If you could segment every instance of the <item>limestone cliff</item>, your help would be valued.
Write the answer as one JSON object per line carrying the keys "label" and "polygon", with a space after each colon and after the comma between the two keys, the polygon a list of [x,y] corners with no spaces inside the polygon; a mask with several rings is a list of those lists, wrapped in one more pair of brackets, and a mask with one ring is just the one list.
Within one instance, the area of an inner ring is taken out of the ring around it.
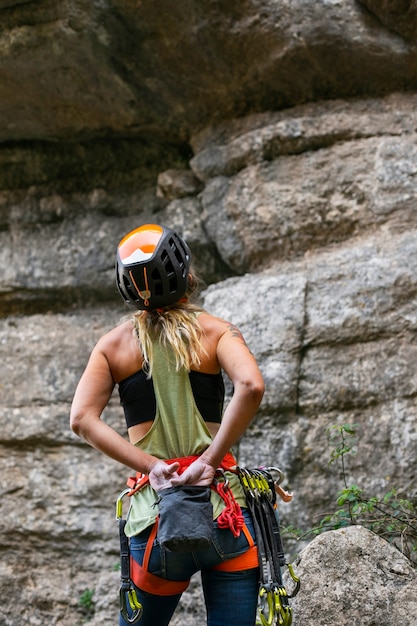
{"label": "limestone cliff", "polygon": [[[280,509],[283,522],[307,529],[332,507],[342,480],[338,467],[328,465],[330,452],[325,427],[337,423],[358,423],[358,453],[347,460],[347,479],[380,496],[394,486],[407,498],[415,497],[417,442],[417,348],[415,343],[417,292],[417,80],[416,13],[413,1],[329,0],[168,1],[0,0],[0,276],[1,442],[0,593],[4,625],[41,624],[76,626],[86,619],[94,626],[116,624],[118,539],[113,506],[129,472],[83,444],[69,431],[68,416],[72,395],[94,342],[125,313],[114,285],[114,251],[121,236],[144,220],[160,221],[178,229],[186,237],[208,285],[203,297],[207,309],[238,324],[259,362],[268,387],[256,421],[236,448],[241,465],[280,465],[296,497]],[[354,560],[381,547],[359,532],[336,544],[333,534],[304,549],[300,563],[307,595],[317,586],[326,587],[327,616],[345,593],[356,593]],[[361,614],[361,626],[393,620],[376,573],[368,581],[366,562],[360,570],[364,603],[368,595],[374,610]],[[345,555],[348,586],[332,597],[326,572],[315,568],[310,556],[330,554],[337,545]],[[397,623],[415,614],[416,578],[403,562],[391,573],[393,590],[402,579],[401,603],[395,605]],[[185,626],[203,620],[198,588],[191,586],[173,622]],[[309,595],[299,596],[297,626],[324,625],[317,608],[308,615]],[[103,417],[120,432],[125,432],[116,393]],[[94,591],[94,606],[78,604],[87,589]],[[349,550],[352,536],[361,550]]]}

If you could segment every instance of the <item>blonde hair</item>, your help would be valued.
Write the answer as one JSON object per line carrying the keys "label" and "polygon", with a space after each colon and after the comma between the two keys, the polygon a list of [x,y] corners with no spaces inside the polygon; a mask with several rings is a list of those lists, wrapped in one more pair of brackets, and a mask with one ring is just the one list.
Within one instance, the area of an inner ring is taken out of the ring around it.
{"label": "blonde hair", "polygon": [[171,347],[175,358],[175,370],[185,369],[189,371],[193,365],[198,367],[205,352],[201,340],[203,332],[198,320],[198,313],[204,312],[203,308],[188,301],[189,297],[197,291],[199,284],[199,280],[196,275],[190,273],[189,285],[185,298],[173,305],[151,311],[139,311],[134,314],[134,325],[136,334],[144,360],[143,368],[149,379],[152,375],[153,359],[153,341],[158,340],[162,345]]}

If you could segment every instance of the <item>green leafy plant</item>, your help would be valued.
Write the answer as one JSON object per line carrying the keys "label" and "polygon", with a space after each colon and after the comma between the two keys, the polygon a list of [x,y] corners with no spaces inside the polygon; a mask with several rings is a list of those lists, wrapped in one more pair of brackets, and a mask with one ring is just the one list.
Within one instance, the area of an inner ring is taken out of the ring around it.
{"label": "green leafy plant", "polygon": [[356,454],[356,425],[343,424],[330,426],[326,431],[332,449],[328,465],[339,462],[341,466],[342,479],[344,486],[336,495],[336,510],[322,519],[317,527],[308,532],[318,534],[327,530],[337,529],[349,525],[360,524],[392,543],[417,567],[417,498],[415,494],[408,498],[401,497],[396,489],[392,489],[381,497],[369,497],[363,489],[355,484],[348,484],[345,460],[346,454]]}
{"label": "green leafy plant", "polygon": [[408,498],[402,497],[394,487],[381,497],[367,495],[364,489],[355,484],[348,484],[345,458],[347,454],[356,455],[356,424],[337,424],[328,427],[326,431],[331,449],[329,464],[339,463],[341,467],[341,477],[344,487],[336,493],[336,509],[322,518],[319,524],[315,527],[306,531],[290,526],[282,527],[282,532],[297,541],[305,540],[312,535],[317,535],[329,530],[334,530],[351,525],[359,524],[374,532],[397,547],[410,561],[417,569],[417,494],[413,494]]}
{"label": "green leafy plant", "polygon": [[95,611],[95,606],[93,597],[94,595],[94,590],[87,588],[81,593],[78,603],[84,615],[89,618],[93,616]]}

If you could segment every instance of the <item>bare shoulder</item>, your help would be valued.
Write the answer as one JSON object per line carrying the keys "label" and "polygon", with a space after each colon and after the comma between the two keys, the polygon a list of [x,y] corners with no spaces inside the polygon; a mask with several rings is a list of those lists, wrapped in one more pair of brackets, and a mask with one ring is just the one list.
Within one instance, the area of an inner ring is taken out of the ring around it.
{"label": "bare shoulder", "polygon": [[223,337],[227,337],[239,340],[246,345],[243,335],[237,326],[231,322],[221,318],[205,313],[199,317],[200,323],[206,335],[210,335],[218,341]]}
{"label": "bare shoulder", "polygon": [[132,342],[133,334],[133,326],[131,321],[128,319],[101,336],[96,345],[96,348],[105,354],[110,351],[111,352],[116,349],[118,349],[126,343],[130,344]]}
{"label": "bare shoulder", "polygon": [[141,368],[143,363],[143,358],[137,341],[134,334],[133,324],[129,320],[117,326],[101,337],[95,346],[94,351],[98,358],[104,357],[106,361],[114,381],[117,383]]}
{"label": "bare shoulder", "polygon": [[212,346],[215,352],[217,362],[235,385],[242,383],[247,389],[256,387],[262,394],[263,384],[262,376],[255,358],[247,344],[241,331],[234,323],[224,319],[209,315],[202,315],[201,324],[205,332],[212,340]]}
{"label": "bare shoulder", "polygon": [[229,323],[221,318],[212,315],[206,312],[199,314],[198,320],[206,336],[210,336],[213,338],[220,338],[222,334],[227,331]]}

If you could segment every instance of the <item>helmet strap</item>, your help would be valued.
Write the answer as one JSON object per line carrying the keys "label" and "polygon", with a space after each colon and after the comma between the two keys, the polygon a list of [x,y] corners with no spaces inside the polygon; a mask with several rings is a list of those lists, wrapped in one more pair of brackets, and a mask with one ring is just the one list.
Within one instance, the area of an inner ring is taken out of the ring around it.
{"label": "helmet strap", "polygon": [[149,299],[151,295],[151,291],[149,289],[146,266],[143,268],[144,274],[145,290],[141,291],[138,287],[135,281],[131,269],[129,272],[130,277],[140,297],[144,300],[144,304],[145,306],[149,306]]}
{"label": "helmet strap", "polygon": [[[175,304],[183,304],[188,302],[188,297],[184,297],[177,301],[179,302]],[[163,313],[165,310],[166,312],[166,307],[161,307],[154,309],[159,313]]]}

